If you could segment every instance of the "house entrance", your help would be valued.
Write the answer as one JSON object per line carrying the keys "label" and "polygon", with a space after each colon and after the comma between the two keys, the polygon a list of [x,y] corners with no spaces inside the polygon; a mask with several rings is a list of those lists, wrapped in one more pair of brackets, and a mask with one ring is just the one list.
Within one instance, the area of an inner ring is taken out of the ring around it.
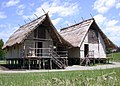
{"label": "house entrance", "polygon": [[84,44],[84,57],[86,57],[89,51],[89,45],[88,44]]}
{"label": "house entrance", "polygon": [[42,42],[38,42],[37,49],[38,47],[37,52],[37,56],[42,56]]}

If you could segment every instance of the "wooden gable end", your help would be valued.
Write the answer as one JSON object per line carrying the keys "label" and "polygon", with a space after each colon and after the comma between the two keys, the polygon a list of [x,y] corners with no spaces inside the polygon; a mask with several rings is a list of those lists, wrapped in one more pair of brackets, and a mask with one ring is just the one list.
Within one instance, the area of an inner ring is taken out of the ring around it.
{"label": "wooden gable end", "polygon": [[97,44],[98,42],[98,32],[97,31],[93,29],[89,29],[88,34],[88,43],[90,43]]}

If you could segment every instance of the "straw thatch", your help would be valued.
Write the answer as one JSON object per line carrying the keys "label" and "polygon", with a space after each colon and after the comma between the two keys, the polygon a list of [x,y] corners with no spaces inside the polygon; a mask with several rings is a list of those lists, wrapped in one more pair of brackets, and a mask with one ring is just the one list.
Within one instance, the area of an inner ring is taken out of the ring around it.
{"label": "straw thatch", "polygon": [[75,47],[80,47],[82,43],[83,42],[85,37],[87,33],[91,26],[92,27],[93,27],[99,32],[103,39],[107,48],[115,48],[116,47],[107,37],[99,28],[94,19],[93,18],[91,19],[85,20],[79,23],[65,28],[61,29],[60,33],[64,39],[68,41],[70,43]]}
{"label": "straw thatch", "polygon": [[49,31],[53,39],[60,43],[68,46],[73,46],[71,44],[64,40],[61,36],[57,31],[53,25],[48,15],[49,14],[45,14],[40,17],[34,20],[29,23],[26,24],[22,26],[16,31],[12,34],[8,40],[2,48],[5,49],[3,48],[9,47],[14,45],[23,43],[26,38],[40,25],[44,24],[43,23],[48,25],[45,26],[47,26],[51,29]]}

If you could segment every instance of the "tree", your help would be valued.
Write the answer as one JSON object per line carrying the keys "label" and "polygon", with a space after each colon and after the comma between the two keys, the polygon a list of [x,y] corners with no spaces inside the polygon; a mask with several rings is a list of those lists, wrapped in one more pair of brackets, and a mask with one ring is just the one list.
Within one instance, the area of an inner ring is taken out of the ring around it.
{"label": "tree", "polygon": [[6,59],[5,58],[5,50],[2,49],[2,47],[4,44],[3,40],[1,38],[0,40],[0,60]]}

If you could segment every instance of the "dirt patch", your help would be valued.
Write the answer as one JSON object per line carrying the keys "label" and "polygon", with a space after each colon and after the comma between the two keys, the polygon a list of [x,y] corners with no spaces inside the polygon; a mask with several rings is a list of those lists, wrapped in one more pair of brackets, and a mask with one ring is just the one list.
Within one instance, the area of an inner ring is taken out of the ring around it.
{"label": "dirt patch", "polygon": [[0,65],[0,70],[10,70],[4,66]]}

